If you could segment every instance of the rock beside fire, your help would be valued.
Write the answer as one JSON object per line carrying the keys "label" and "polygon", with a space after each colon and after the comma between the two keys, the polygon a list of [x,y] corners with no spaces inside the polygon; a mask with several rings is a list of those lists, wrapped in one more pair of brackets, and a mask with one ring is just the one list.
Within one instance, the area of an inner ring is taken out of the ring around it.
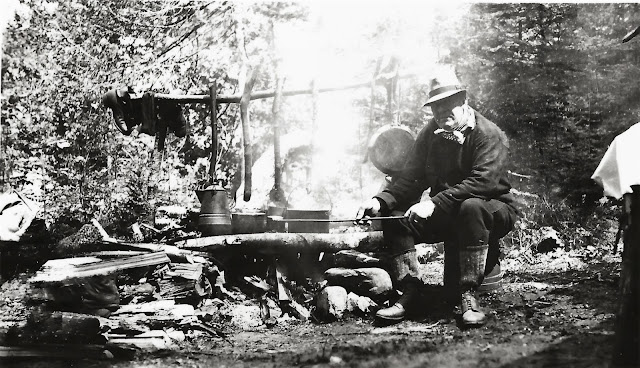
{"label": "rock beside fire", "polygon": [[379,300],[384,299],[393,288],[391,277],[388,272],[380,268],[360,268],[356,269],[338,268],[331,268],[326,270],[324,276],[330,286],[340,286],[359,295],[370,297],[374,300]]}
{"label": "rock beside fire", "polygon": [[325,255],[326,261],[332,267],[354,268],[367,267],[379,267],[381,262],[380,258],[354,250],[342,250],[335,253]]}
{"label": "rock beside fire", "polygon": [[358,295],[350,291],[347,296],[347,308],[349,312],[355,313],[368,314],[372,312],[378,308],[378,304],[368,297]]}
{"label": "rock beside fire", "polygon": [[539,229],[540,236],[540,240],[537,244],[534,249],[536,252],[543,253],[547,253],[559,248],[563,248],[564,244],[556,230],[551,227],[543,227]]}
{"label": "rock beside fire", "polygon": [[333,320],[342,318],[348,306],[348,300],[346,288],[339,286],[327,286],[320,291],[317,296],[316,313],[317,317],[326,320]]}

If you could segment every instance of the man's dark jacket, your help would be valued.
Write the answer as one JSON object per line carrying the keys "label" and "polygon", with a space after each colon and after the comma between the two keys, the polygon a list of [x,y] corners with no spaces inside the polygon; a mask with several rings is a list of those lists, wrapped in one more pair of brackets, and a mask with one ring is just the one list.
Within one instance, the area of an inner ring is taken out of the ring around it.
{"label": "man's dark jacket", "polygon": [[476,127],[466,134],[466,139],[461,145],[433,133],[439,128],[433,118],[419,133],[403,171],[395,177],[393,183],[374,197],[384,201],[383,206],[389,210],[406,208],[410,203],[415,203],[426,188],[431,188],[430,196],[436,207],[436,211],[442,211],[449,215],[454,215],[463,201],[470,198],[496,199],[513,206],[513,197],[510,193],[511,186],[506,177],[506,163],[509,146],[507,137],[499,127],[475,111]]}

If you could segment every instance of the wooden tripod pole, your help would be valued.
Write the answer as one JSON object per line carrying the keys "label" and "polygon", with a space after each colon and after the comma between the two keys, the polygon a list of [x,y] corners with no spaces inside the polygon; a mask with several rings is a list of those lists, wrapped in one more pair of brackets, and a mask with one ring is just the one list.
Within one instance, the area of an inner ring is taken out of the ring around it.
{"label": "wooden tripod pole", "polygon": [[216,169],[217,155],[217,100],[216,102],[217,94],[217,84],[218,83],[214,82],[209,91],[210,99],[210,110],[211,132],[211,155],[209,171],[209,179],[211,185],[215,184],[216,176],[215,167]]}
{"label": "wooden tripod pole", "polygon": [[280,113],[282,98],[282,93],[284,82],[284,77],[276,76],[276,86],[272,109],[273,119],[274,149],[274,189],[275,191],[274,196],[278,198],[270,198],[275,201],[283,201],[281,184],[282,178],[282,168],[280,138]]}

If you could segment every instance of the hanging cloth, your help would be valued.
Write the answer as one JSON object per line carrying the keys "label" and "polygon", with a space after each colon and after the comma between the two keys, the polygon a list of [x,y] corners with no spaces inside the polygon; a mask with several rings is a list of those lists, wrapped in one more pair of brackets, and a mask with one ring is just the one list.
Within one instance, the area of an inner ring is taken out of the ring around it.
{"label": "hanging cloth", "polygon": [[640,123],[637,123],[630,128],[616,137],[611,144],[602,159],[591,178],[603,187],[605,195],[613,198],[620,199],[624,194],[633,192],[631,186],[636,185],[640,185],[640,167],[637,162],[640,152]]}
{"label": "hanging cloth", "polygon": [[153,136],[155,135],[157,127],[156,126],[157,119],[156,114],[155,100],[153,92],[145,92],[142,97],[141,102],[141,108],[142,122],[140,132],[146,134]]}
{"label": "hanging cloth", "polygon": [[182,106],[178,103],[174,101],[160,100],[157,105],[158,118],[158,122],[163,121],[165,125],[169,128],[169,131],[174,133],[178,137],[185,137],[188,133],[189,128],[183,112]]}

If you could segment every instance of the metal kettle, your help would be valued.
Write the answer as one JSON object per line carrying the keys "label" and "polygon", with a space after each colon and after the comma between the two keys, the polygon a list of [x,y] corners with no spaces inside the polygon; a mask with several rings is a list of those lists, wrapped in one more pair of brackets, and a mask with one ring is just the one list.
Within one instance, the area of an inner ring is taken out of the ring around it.
{"label": "metal kettle", "polygon": [[201,208],[199,217],[198,230],[205,236],[232,234],[231,217],[228,201],[227,191],[220,187],[215,187],[211,186],[196,191],[196,194],[201,204]]}

